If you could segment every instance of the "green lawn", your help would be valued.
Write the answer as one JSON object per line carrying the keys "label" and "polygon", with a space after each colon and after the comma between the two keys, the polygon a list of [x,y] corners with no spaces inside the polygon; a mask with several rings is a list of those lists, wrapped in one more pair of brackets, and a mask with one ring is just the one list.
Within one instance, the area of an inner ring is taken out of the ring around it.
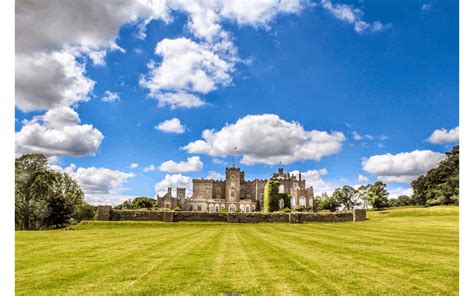
{"label": "green lawn", "polygon": [[16,292],[20,295],[106,295],[110,294],[141,295],[169,294],[178,295],[221,295],[227,292],[237,292],[249,295],[261,294],[272,295],[307,295],[322,294],[345,295],[350,294],[449,295],[458,294],[458,207],[434,207],[430,208],[404,208],[368,213],[369,220],[364,222],[320,223],[294,225],[288,224],[161,223],[157,222],[87,222],[68,230],[16,232]]}

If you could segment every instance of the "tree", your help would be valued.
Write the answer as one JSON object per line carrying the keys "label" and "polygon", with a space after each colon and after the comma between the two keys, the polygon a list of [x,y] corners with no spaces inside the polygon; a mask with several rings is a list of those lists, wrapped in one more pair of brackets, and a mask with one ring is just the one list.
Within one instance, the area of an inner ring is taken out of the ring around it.
{"label": "tree", "polygon": [[333,198],[337,201],[337,203],[341,205],[347,210],[352,210],[357,204],[358,194],[357,190],[356,190],[350,186],[345,185],[341,188],[337,188],[334,192],[333,194]]}
{"label": "tree", "polygon": [[369,202],[374,209],[380,209],[384,208],[389,207],[389,203],[388,198],[389,193],[386,189],[386,184],[380,181],[376,181],[373,185],[370,185],[368,192],[369,198]]}
{"label": "tree", "polygon": [[437,167],[430,170],[424,175],[420,176],[411,183],[413,191],[413,197],[418,205],[453,204],[458,203],[459,195],[459,146],[454,146],[451,151],[446,153],[446,159],[440,162]]}
{"label": "tree", "polygon": [[115,205],[115,209],[134,209],[153,208],[155,204],[156,206],[156,200],[152,198],[145,197],[141,196],[143,197],[137,197],[132,200],[126,200],[122,203],[116,206]]}
{"label": "tree", "polygon": [[280,182],[279,181],[274,179],[270,179],[266,184],[264,190],[264,212],[270,212],[277,211],[279,208],[278,200]]}
{"label": "tree", "polygon": [[333,212],[337,210],[340,205],[339,202],[335,199],[333,195],[330,196],[326,193],[322,193],[322,195],[320,196],[316,196],[315,199],[314,204],[314,208],[318,211],[327,210]]}
{"label": "tree", "polygon": [[367,208],[370,203],[370,199],[369,194],[368,195],[370,185],[361,185],[357,190],[357,203],[365,209]]}
{"label": "tree", "polygon": [[[60,173],[49,168],[47,158],[41,154],[25,154],[15,160],[15,215],[16,229],[24,229],[22,230],[63,227],[68,224],[74,216],[78,207],[83,206],[84,202],[84,195],[78,184],[69,175]],[[82,218],[79,216],[74,219],[79,222]]]}

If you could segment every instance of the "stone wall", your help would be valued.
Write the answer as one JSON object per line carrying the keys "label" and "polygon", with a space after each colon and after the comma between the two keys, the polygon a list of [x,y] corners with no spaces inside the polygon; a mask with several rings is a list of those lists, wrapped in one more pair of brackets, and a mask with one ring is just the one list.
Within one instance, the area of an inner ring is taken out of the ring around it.
{"label": "stone wall", "polygon": [[360,221],[366,220],[366,209],[357,209],[352,212],[320,213],[313,213],[299,212],[285,213],[281,212],[269,213],[254,212],[250,213],[218,213],[202,212],[180,211],[173,212],[173,211],[166,212],[135,210],[114,210],[109,206],[98,206],[97,220],[108,221],[122,221],[126,220],[143,221],[152,221],[175,222],[186,221],[190,222],[194,221],[209,222],[249,223],[275,222],[284,223],[330,222],[337,222]]}

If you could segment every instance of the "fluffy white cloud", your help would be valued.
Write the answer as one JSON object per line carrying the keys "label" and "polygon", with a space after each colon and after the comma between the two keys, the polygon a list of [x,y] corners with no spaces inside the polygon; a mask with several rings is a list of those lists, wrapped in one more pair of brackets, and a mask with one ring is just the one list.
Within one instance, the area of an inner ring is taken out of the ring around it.
{"label": "fluffy white cloud", "polygon": [[16,58],[15,86],[16,90],[16,104],[22,111],[29,111],[41,109],[48,109],[61,106],[68,106],[77,102],[86,101],[90,99],[89,95],[93,88],[94,82],[85,76],[85,65],[77,62],[75,56],[69,52],[65,51],[46,53],[41,52],[32,54],[21,54],[17,53]]}
{"label": "fluffy white cloud", "polygon": [[353,6],[345,4],[334,4],[329,0],[321,0],[321,6],[332,15],[336,18],[340,20],[348,23],[353,25],[354,29],[357,33],[372,32],[379,32],[390,27],[392,25],[383,25],[380,21],[376,21],[372,23],[369,23],[363,20],[364,13],[361,9],[355,8]]}
{"label": "fluffy white cloud", "polygon": [[106,50],[122,50],[115,43],[119,29],[123,24],[132,23],[144,26],[153,19],[169,20],[169,11],[165,1],[159,0],[150,1],[146,0],[139,0],[97,1],[50,0],[52,1],[16,1],[15,8],[16,91],[16,105],[24,111],[38,110],[70,105],[82,101],[87,101],[95,83],[84,75],[85,58],[90,58],[95,65],[104,65]]}
{"label": "fluffy white cloud", "polygon": [[117,204],[128,198],[120,194],[123,190],[123,184],[129,179],[135,176],[133,173],[128,173],[116,170],[105,168],[88,167],[88,168],[77,167],[73,163],[64,169],[56,165],[50,166],[54,169],[68,174],[75,179],[84,191],[86,200],[94,204]]}
{"label": "fluffy white cloud", "polygon": [[243,155],[241,163],[248,164],[276,164],[280,162],[287,164],[302,160],[314,160],[319,161],[322,157],[337,153],[340,149],[345,138],[343,132],[329,132],[314,130],[307,131],[297,122],[288,122],[271,113],[263,115],[248,115],[240,119],[236,123],[227,125],[218,131],[206,130],[202,133],[203,140],[192,142],[182,148],[190,153],[202,153],[217,157],[221,157],[229,155]]}
{"label": "fluffy white cloud", "polygon": [[359,174],[358,177],[358,182],[365,183],[367,183],[369,180],[370,179],[366,176]]}
{"label": "fluffy white cloud", "polygon": [[132,169],[134,169],[138,168],[139,165],[136,163],[132,163],[128,166]]}
{"label": "fluffy white cloud", "polygon": [[160,106],[171,105],[176,107],[201,106],[204,102],[192,93],[206,94],[220,86],[227,86],[232,80],[231,73],[233,72],[235,61],[234,57],[218,53],[213,49],[212,45],[204,44],[199,44],[187,38],[179,38],[177,39],[164,39],[157,44],[155,51],[156,54],[162,57],[162,62],[158,65],[153,62],[149,63],[149,72],[141,78],[140,85],[150,90],[150,96],[156,99]]}
{"label": "fluffy white cloud", "polygon": [[[323,176],[327,175],[328,171],[324,169],[309,170],[305,172],[301,172],[302,178],[306,180],[306,187],[312,186],[314,191],[314,195],[319,195],[325,192],[330,194],[335,190],[334,186],[328,183],[322,179],[322,175]],[[301,171],[296,170],[289,173],[292,175],[298,176]]]}
{"label": "fluffy white cloud", "polygon": [[181,134],[185,132],[185,126],[181,124],[180,120],[177,118],[172,118],[172,119],[162,122],[155,126],[155,129],[160,130],[167,133],[174,133]]}
{"label": "fluffy white cloud", "polygon": [[177,0],[168,2],[173,9],[183,11],[189,15],[188,23],[188,27],[193,34],[208,41],[211,41],[220,38],[227,34],[222,28],[221,23],[225,21],[235,22],[240,25],[250,25],[256,27],[268,28],[270,22],[279,14],[293,14],[298,13],[305,7],[309,5],[308,1],[304,0],[276,0],[254,1],[227,0],[225,1],[195,1],[191,2],[183,0]]}
{"label": "fluffy white cloud", "polygon": [[459,127],[455,127],[449,131],[443,128],[442,129],[438,129],[434,131],[433,132],[427,140],[431,143],[434,144],[439,144],[455,142],[459,141]]}
{"label": "fluffy white cloud", "polygon": [[113,102],[119,100],[120,98],[119,94],[115,92],[112,92],[108,90],[106,90],[102,99],[102,101],[107,102]]}
{"label": "fluffy white cloud", "polygon": [[144,168],[144,172],[156,171],[154,170],[158,169],[152,164]]}
{"label": "fluffy white cloud", "polygon": [[362,166],[365,171],[377,176],[378,180],[388,183],[402,183],[409,182],[433,168],[437,166],[439,162],[445,159],[445,154],[431,151],[429,150],[414,150],[416,151],[394,154],[374,155],[362,162]]}
{"label": "fluffy white cloud", "polygon": [[167,193],[167,190],[169,187],[174,189],[175,191],[175,188],[186,188],[186,195],[191,197],[192,193],[192,180],[190,177],[182,175],[183,174],[167,174],[164,179],[159,182],[155,184],[154,188],[156,194],[162,196]]}
{"label": "fluffy white cloud", "polygon": [[103,137],[102,133],[91,125],[87,124],[81,125],[78,114],[72,109],[68,107],[62,107],[49,110],[44,115],[35,117],[30,121],[25,121],[21,130],[17,132],[15,141],[17,154],[32,153],[41,153],[48,156],[75,156],[92,155],[96,153],[102,141]]}
{"label": "fluffy white cloud", "polygon": [[200,160],[199,156],[192,156],[194,157],[190,157],[185,161],[177,162],[170,160],[162,163],[159,168],[161,171],[172,172],[188,172],[199,171],[202,169],[203,165],[202,161]]}

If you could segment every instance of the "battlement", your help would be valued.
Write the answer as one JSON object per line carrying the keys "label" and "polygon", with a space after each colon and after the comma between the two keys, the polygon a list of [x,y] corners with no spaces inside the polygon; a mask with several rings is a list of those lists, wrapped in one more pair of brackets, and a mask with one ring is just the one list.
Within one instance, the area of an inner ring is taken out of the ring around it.
{"label": "battlement", "polygon": [[215,179],[198,178],[196,178],[192,179],[192,182],[195,183],[225,183],[225,180]]}

